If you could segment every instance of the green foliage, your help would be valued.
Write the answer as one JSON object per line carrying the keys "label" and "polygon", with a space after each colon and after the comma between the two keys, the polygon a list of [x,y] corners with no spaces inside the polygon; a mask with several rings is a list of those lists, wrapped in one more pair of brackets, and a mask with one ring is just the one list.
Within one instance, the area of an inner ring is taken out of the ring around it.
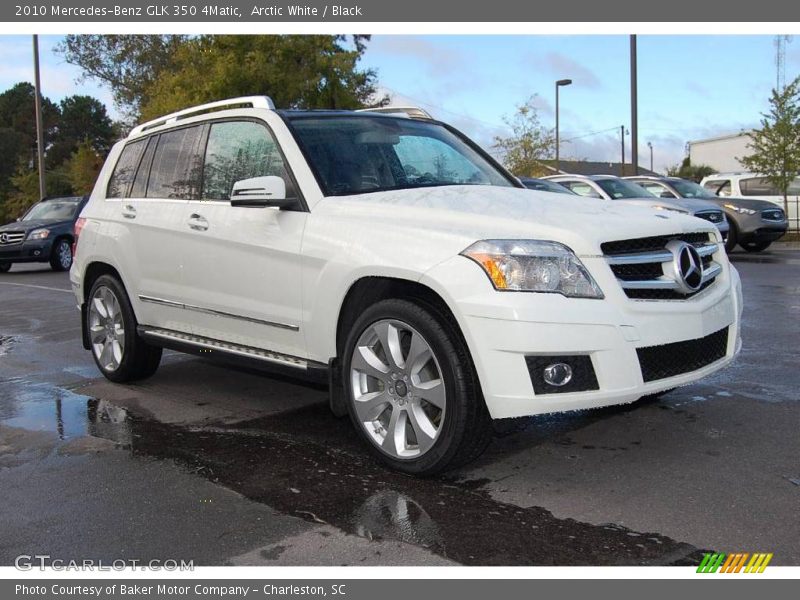
{"label": "green foliage", "polygon": [[104,105],[98,100],[90,96],[74,95],[62,100],[60,104],[60,116],[54,137],[53,143],[48,149],[47,153],[48,165],[53,166],[60,165],[66,160],[87,140],[96,153],[105,156],[108,152],[116,136],[115,129]]}
{"label": "green foliage", "polygon": [[[38,171],[21,164],[11,178],[13,189],[1,207],[3,216],[5,221],[19,217],[31,206],[40,200]],[[46,172],[46,183],[48,196],[68,195],[72,193],[71,185],[63,169],[54,169]]]}
{"label": "green foliage", "polygon": [[186,36],[176,35],[80,35],[75,34],[65,36],[63,43],[58,46],[56,51],[64,56],[65,61],[81,68],[85,78],[95,79],[111,88],[115,104],[133,119],[138,118],[139,107],[149,101],[148,90],[162,72],[171,67],[175,52],[187,41]]}
{"label": "green foliage", "polygon": [[83,195],[90,194],[104,162],[103,156],[97,152],[91,140],[87,138],[77,148],[68,161],[64,164],[64,170],[73,194],[78,195]]}
{"label": "green foliage", "polygon": [[689,157],[685,157],[682,162],[667,169],[667,175],[673,177],[678,177],[699,183],[704,178],[716,172],[714,168],[707,165],[692,165]]}
{"label": "green foliage", "polygon": [[315,108],[352,109],[369,105],[376,90],[376,74],[370,70],[360,70],[357,64],[364,50],[364,36],[359,38],[353,48],[347,48],[344,36],[302,35],[261,36],[209,35],[186,40],[175,52],[170,68],[162,71],[147,90],[147,99],[141,106],[142,119],[152,118],[189,106],[230,97],[250,95],[269,95],[277,106],[287,108]]}
{"label": "green foliage", "polygon": [[788,212],[787,190],[800,170],[800,76],[782,90],[773,89],[769,100],[770,108],[767,113],[762,114],[761,127],[751,133],[752,141],[747,147],[752,150],[751,155],[737,158],[748,170],[762,174],[784,195],[784,209]]}
{"label": "green foliage", "polygon": [[[3,161],[10,161],[10,170],[15,167],[18,157],[24,154],[27,158],[34,159],[36,155],[36,138],[35,97],[34,87],[29,82],[21,82],[0,94],[0,128],[7,128],[16,132],[20,149],[19,153],[12,155],[3,154]],[[42,98],[42,115],[44,132],[45,148],[53,141],[60,115],[59,107],[50,100]]]}
{"label": "green foliage", "polygon": [[504,152],[503,164],[514,174],[520,176],[535,176],[540,175],[545,171],[542,162],[555,154],[555,138],[553,130],[541,125],[535,103],[537,97],[534,95],[523,104],[517,107],[517,112],[511,117],[505,117],[504,122],[511,128],[512,135],[508,137],[495,137],[494,147]]}

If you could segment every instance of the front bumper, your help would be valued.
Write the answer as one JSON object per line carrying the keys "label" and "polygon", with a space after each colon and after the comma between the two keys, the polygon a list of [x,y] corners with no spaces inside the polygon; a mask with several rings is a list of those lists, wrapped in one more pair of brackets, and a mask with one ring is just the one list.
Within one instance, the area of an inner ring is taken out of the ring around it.
{"label": "front bumper", "polygon": [[43,240],[26,240],[21,243],[6,245],[0,245],[0,262],[10,262],[14,263],[29,262],[44,262],[49,261],[53,239],[45,239]]}
{"label": "front bumper", "polygon": [[[458,320],[472,355],[487,406],[492,418],[505,418],[598,407],[632,402],[644,396],[693,382],[722,368],[733,360],[741,346],[739,328],[742,303],[740,281],[735,269],[726,264],[716,282],[706,290],[686,300],[660,301],[633,300],[625,296],[603,257],[582,259],[606,295],[604,300],[575,299],[553,294],[495,291],[478,265],[462,257],[456,257],[427,273],[420,281],[438,292],[445,298]],[[729,332],[723,356],[711,364],[671,377],[645,382],[636,349],[702,338],[727,327]],[[598,389],[578,392],[538,394],[534,392],[528,356],[589,356],[596,376]]]}

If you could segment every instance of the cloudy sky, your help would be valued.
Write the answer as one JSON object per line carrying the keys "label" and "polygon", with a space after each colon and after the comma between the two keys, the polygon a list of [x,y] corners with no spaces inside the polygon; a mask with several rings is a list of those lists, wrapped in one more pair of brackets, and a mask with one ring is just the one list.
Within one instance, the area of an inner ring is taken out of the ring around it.
{"label": "cloudy sky", "polygon": [[[518,35],[510,36],[374,36],[362,64],[378,71],[381,87],[399,103],[413,103],[429,110],[436,117],[450,122],[487,147],[495,135],[507,132],[502,119],[529,97],[536,94],[542,122],[551,127],[554,120],[554,80],[569,77],[575,82],[561,91],[561,125],[564,157],[598,160],[620,160],[619,126],[630,127],[629,36],[562,36]],[[773,36],[669,36],[638,36],[640,164],[649,166],[648,140],[653,144],[656,170],[680,161],[688,140],[735,132],[756,125],[776,79]],[[41,37],[43,93],[54,100],[75,93],[93,94],[110,105],[110,93],[91,81],[77,86],[78,70],[64,63],[52,50],[60,39],[56,36]],[[30,36],[0,36],[0,90],[18,81],[32,79]],[[786,75],[787,81],[800,74],[800,38],[787,46]]]}

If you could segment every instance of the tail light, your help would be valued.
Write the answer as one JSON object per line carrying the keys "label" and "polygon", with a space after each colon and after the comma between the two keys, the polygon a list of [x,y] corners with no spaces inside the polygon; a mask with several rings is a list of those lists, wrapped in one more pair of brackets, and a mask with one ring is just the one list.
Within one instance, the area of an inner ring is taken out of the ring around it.
{"label": "tail light", "polygon": [[75,255],[79,236],[86,222],[86,218],[79,217],[76,221],[74,225],[73,236],[74,241],[72,246],[72,250],[73,258]]}

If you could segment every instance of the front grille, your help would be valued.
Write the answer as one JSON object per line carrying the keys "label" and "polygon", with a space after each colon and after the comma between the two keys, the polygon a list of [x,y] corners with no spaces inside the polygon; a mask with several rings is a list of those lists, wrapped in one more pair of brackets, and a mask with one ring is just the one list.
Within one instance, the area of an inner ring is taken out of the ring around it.
{"label": "front grille", "polygon": [[724,219],[722,211],[700,211],[694,214],[695,217],[703,219],[716,224],[723,222]]}
{"label": "front grille", "polygon": [[24,240],[25,236],[25,232],[2,232],[0,235],[0,245],[11,245],[20,243]]}
{"label": "front grille", "polygon": [[668,242],[675,239],[690,243],[695,245],[705,243],[710,241],[709,234],[704,232],[657,236],[606,242],[601,245],[601,249],[604,255],[611,256],[615,255],[657,251],[663,250]]}
{"label": "front grille", "polygon": [[777,208],[775,209],[768,209],[761,212],[761,216],[763,220],[772,221],[783,221],[785,218],[784,213],[782,209]]}
{"label": "front grille", "polygon": [[702,338],[648,347],[638,348],[637,353],[644,383],[666,378],[694,371],[711,364],[725,357],[727,350],[729,327],[725,328]]}
{"label": "front grille", "polygon": [[[679,234],[607,242],[600,244],[611,270],[619,282],[625,294],[631,299],[644,300],[685,300],[699,293],[711,285],[721,271],[721,267],[713,261],[713,256],[719,249],[718,245],[711,241],[709,233],[699,233]],[[693,245],[698,251],[702,265],[702,282],[698,290],[690,291],[681,287],[675,276],[674,255],[670,249],[675,239]]]}

